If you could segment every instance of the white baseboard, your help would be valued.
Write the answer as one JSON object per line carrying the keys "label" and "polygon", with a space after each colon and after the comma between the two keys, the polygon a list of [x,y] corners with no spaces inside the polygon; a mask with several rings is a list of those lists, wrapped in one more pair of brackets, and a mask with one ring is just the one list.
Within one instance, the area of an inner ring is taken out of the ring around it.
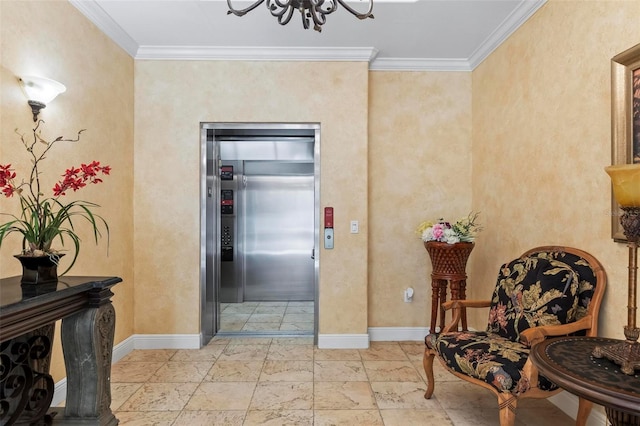
{"label": "white baseboard", "polygon": [[325,349],[365,349],[369,348],[369,334],[318,334],[318,348]]}
{"label": "white baseboard", "polygon": [[429,334],[429,327],[370,327],[368,330],[371,341],[423,341],[426,335]]}
{"label": "white baseboard", "polygon": [[67,381],[66,377],[61,380],[55,384],[54,391],[54,395],[51,404],[51,408],[59,405],[66,399]]}
{"label": "white baseboard", "polygon": [[135,335],[132,335],[118,344],[113,346],[112,357],[112,364],[118,362],[128,354],[135,349]]}
{"label": "white baseboard", "polygon": [[200,334],[175,334],[171,335],[155,334],[138,334],[133,336],[135,341],[134,348],[137,349],[200,349]]}

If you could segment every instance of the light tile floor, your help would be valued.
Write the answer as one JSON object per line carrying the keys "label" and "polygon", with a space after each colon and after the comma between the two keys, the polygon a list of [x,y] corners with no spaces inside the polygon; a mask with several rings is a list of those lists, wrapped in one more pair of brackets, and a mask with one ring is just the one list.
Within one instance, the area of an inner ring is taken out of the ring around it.
{"label": "light tile floor", "polygon": [[232,303],[221,303],[220,332],[241,333],[245,332],[254,333],[274,332],[304,334],[314,334],[314,302],[300,301],[282,302],[254,302]]}
{"label": "light tile floor", "polygon": [[[215,338],[201,350],[135,350],[112,367],[112,408],[122,425],[275,425],[360,425],[371,426],[454,425],[493,426],[499,424],[496,398],[487,390],[467,384],[437,366],[435,396],[429,400],[422,398],[426,387],[422,362],[423,344],[419,342],[373,342],[367,350],[330,350],[316,348],[311,337],[275,338]],[[519,404],[516,424],[522,426],[574,425],[574,421],[547,400],[524,400]]]}

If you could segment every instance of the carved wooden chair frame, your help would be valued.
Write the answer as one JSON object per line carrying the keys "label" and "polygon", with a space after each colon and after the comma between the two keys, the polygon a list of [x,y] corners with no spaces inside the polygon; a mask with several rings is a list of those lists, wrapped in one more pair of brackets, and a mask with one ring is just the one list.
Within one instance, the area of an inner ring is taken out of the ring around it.
{"label": "carved wooden chair frame", "polygon": [[[558,246],[543,246],[529,250],[521,255],[520,259],[539,252],[561,252],[570,253],[581,257],[588,262],[596,279],[594,291],[585,316],[576,321],[567,324],[542,326],[529,328],[521,333],[520,341],[530,347],[549,337],[566,335],[582,331],[587,336],[596,337],[597,333],[599,311],[607,281],[606,274],[600,262],[590,254],[577,248]],[[528,377],[532,388],[517,396],[510,392],[501,392],[486,382],[455,371],[448,367],[442,357],[437,357],[449,372],[464,380],[490,390],[496,395],[498,399],[500,426],[512,426],[515,421],[515,412],[518,400],[525,398],[547,398],[561,392],[561,388],[548,391],[538,388],[538,370],[528,358],[521,375]],[[452,321],[440,333],[446,333],[454,331],[468,331],[460,326],[461,319],[466,308],[488,308],[491,304],[491,300],[453,300],[443,304],[444,309],[452,311]],[[439,354],[436,350],[426,346],[423,360],[423,364],[428,381],[425,398],[429,399],[433,394],[435,386],[433,368],[433,358]],[[585,399],[579,397],[579,404],[576,425],[585,425],[593,404]]]}

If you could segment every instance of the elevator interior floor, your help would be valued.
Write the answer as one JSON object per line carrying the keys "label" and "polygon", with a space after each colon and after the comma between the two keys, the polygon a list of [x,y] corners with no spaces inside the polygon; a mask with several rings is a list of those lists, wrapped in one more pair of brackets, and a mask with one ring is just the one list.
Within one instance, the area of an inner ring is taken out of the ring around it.
{"label": "elevator interior floor", "polygon": [[220,329],[218,333],[267,333],[290,334],[307,334],[312,335],[314,331],[314,301],[281,301],[266,301],[264,302],[221,303]]}

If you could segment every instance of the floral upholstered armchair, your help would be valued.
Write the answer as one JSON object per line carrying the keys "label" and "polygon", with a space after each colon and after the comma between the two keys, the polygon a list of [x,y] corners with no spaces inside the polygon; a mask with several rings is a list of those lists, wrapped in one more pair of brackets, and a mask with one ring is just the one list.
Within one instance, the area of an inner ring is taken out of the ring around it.
{"label": "floral upholstered armchair", "polygon": [[[440,332],[427,335],[425,339],[426,346],[423,362],[428,381],[425,398],[430,398],[434,391],[433,362],[435,355],[451,373],[465,380],[491,390],[498,398],[500,426],[514,425],[517,402],[519,398],[546,398],[560,391],[556,385],[540,375],[528,357],[531,346],[549,337],[573,334],[596,336],[599,309],[606,285],[605,271],[599,261],[584,251],[570,247],[546,246],[527,251],[521,257],[501,266],[491,301],[455,300],[444,303],[445,309],[452,310],[453,321]],[[478,307],[490,308],[486,331],[474,331],[459,329],[459,323],[464,309]],[[592,403],[580,397],[577,424],[584,425],[591,410]]]}

